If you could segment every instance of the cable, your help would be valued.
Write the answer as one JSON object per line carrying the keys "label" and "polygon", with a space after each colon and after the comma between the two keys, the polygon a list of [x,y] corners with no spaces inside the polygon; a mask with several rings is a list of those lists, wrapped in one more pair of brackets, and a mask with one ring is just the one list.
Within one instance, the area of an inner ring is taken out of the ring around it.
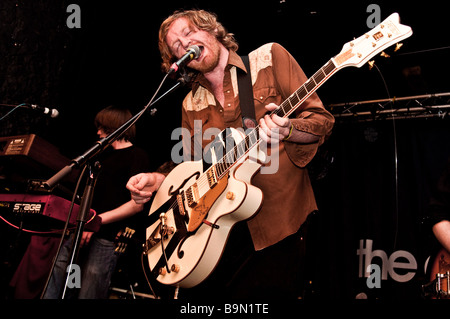
{"label": "cable", "polygon": [[[168,76],[168,74],[166,74],[163,78],[159,85],[154,94],[151,98],[150,100],[144,108],[134,119],[126,128],[122,127],[120,128],[124,128],[117,137],[116,139],[119,139],[128,129],[128,128],[132,127],[147,110],[153,103],[154,100],[156,96],[160,90],[162,86],[166,80]],[[155,101],[155,102],[159,100],[159,99]],[[152,113],[154,113],[153,111],[152,109]],[[125,122],[124,127],[126,124]]]}
{"label": "cable", "polygon": [[[166,80],[168,76],[168,74],[166,74],[159,85],[156,91],[150,100],[141,112],[134,120],[129,126],[130,127],[136,123],[137,121],[146,111],[153,103],[153,101],[160,90],[163,84]],[[144,253],[142,253],[141,256],[141,264],[144,275],[148,285],[152,293],[155,297],[156,298],[158,298],[156,294],[153,289],[146,272],[144,263],[143,259]],[[163,248],[163,253],[166,258],[165,254],[164,247]],[[168,269],[167,262],[167,258],[166,261],[166,266]],[[155,111],[152,110],[152,115]],[[161,243],[163,240],[163,238],[161,238]],[[159,99],[155,101],[155,102],[159,100]]]}
{"label": "cable", "polygon": [[[395,251],[397,243],[398,235],[398,230],[399,208],[399,202],[398,169],[398,155],[397,138],[396,121],[395,116],[392,116],[393,135],[394,149],[394,156],[395,192],[395,230],[393,247],[393,251]],[[384,84],[385,88],[387,94],[389,99],[391,100],[390,93],[386,82],[382,73],[375,62],[374,66],[377,70]],[[394,98],[391,105],[391,111],[393,111],[393,106],[395,102]]]}
{"label": "cable", "polygon": [[40,299],[44,299],[44,296],[48,287],[55,265],[61,249],[63,245],[65,237],[65,235],[67,231],[72,211],[81,181],[86,171],[87,167],[85,166],[84,165],[83,169],[80,174],[76,185],[68,215],[64,228],[56,253],[53,259],[53,263],[43,290],[41,294]]}
{"label": "cable", "polygon": [[[21,226],[18,226],[9,221],[5,218],[2,216],[0,216],[0,219],[10,226],[18,230],[34,234],[39,234],[43,235],[48,234],[57,234],[64,233],[63,230],[59,229],[57,229],[46,231],[40,231],[29,229],[22,228]],[[93,212],[93,214],[91,218],[87,221],[87,224],[93,220],[96,216],[97,215],[96,212]],[[74,227],[69,228],[65,229],[66,231],[70,229],[71,230],[76,228]]]}
{"label": "cable", "polygon": [[[78,192],[79,186],[83,176],[84,176],[87,166],[88,165],[84,165],[76,186],[73,198],[70,209],[69,215],[66,222],[63,234],[60,241],[56,254],[54,258],[51,270],[47,279],[47,281],[41,295],[41,300],[44,296],[54,268],[56,263],[57,258],[61,249],[64,239],[64,234],[66,233],[70,218],[75,199]],[[119,129],[121,130],[118,134],[117,139],[125,133],[127,129],[134,125],[137,121],[153,103],[153,101],[160,90],[163,84],[169,75],[167,73],[162,80],[154,94],[150,100],[144,108],[129,124],[127,123],[123,124]],[[178,84],[176,87],[178,87],[179,83]]]}
{"label": "cable", "polygon": [[445,50],[450,49],[450,46],[444,46],[446,47],[442,47],[427,49],[414,51],[410,52],[406,52],[397,54],[399,56],[409,55],[422,53],[435,52],[433,51]]}
{"label": "cable", "polygon": [[167,256],[165,251],[164,240],[165,235],[166,237],[167,232],[166,228],[167,226],[165,223],[165,219],[167,218],[165,215],[165,213],[161,213],[160,216],[161,223],[160,227],[160,231],[161,241],[160,240],[161,245],[162,253],[165,260],[166,269],[169,274],[171,272],[169,267],[168,262]]}
{"label": "cable", "polygon": [[0,122],[1,121],[14,111],[20,107],[27,105],[25,104],[27,103],[24,103],[20,104],[16,106],[2,117],[0,118]]}
{"label": "cable", "polygon": [[[2,216],[0,216],[0,219],[10,226],[18,230],[34,234],[42,234],[40,235],[49,234],[57,234],[61,233],[62,230],[41,231],[37,231],[33,230],[25,229],[14,224]],[[72,229],[71,227],[70,229]]]}
{"label": "cable", "polygon": [[144,263],[144,259],[143,258],[144,254],[141,254],[141,264],[144,275],[144,276],[149,287],[151,291],[155,298],[155,299],[159,299],[158,298],[152,287],[152,286],[148,278]]}

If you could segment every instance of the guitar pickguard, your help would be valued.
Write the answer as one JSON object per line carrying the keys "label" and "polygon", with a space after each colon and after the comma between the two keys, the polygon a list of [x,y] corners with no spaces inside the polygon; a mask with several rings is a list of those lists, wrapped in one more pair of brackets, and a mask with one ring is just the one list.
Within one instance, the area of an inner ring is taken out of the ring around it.
{"label": "guitar pickguard", "polygon": [[194,172],[192,175],[187,177],[181,184],[178,188],[174,189],[173,188],[175,187],[171,186],[169,189],[168,195],[171,196],[177,195],[182,188],[188,183],[191,178],[198,179],[199,175],[200,177],[200,172]]}
{"label": "guitar pickguard", "polygon": [[[255,163],[239,163],[235,169],[216,180],[217,175],[210,166],[207,171],[203,171],[203,161],[181,163],[166,178],[155,196],[149,216],[164,214],[164,220],[154,218],[155,222],[147,228],[147,243],[152,242],[145,249],[149,262],[149,266],[156,279],[164,284],[178,284],[183,287],[193,286],[205,279],[214,268],[224,248],[230,230],[234,223],[252,217],[258,210],[262,200],[262,194],[259,189],[249,184],[250,179],[261,165]],[[242,175],[248,176],[248,181],[244,178],[235,179],[235,170],[243,171]],[[241,133],[235,131],[236,137],[241,139]],[[250,195],[249,203],[243,201]]]}

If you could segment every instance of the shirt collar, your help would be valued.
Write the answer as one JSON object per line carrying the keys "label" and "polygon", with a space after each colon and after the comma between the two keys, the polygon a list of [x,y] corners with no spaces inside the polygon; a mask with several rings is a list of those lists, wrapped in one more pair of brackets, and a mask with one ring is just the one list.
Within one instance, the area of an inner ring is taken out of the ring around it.
{"label": "shirt collar", "polygon": [[240,56],[234,51],[230,51],[229,55],[228,64],[228,65],[235,66],[247,73],[248,71],[245,67],[243,62]]}

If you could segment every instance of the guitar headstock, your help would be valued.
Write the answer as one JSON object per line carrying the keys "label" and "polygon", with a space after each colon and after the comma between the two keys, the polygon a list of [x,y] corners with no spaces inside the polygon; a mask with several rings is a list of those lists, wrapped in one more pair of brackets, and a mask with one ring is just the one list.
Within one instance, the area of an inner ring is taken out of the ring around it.
{"label": "guitar headstock", "polygon": [[345,44],[341,52],[332,59],[338,69],[349,66],[360,67],[377,54],[381,52],[388,47],[412,35],[412,29],[408,26],[400,24],[400,18],[398,13],[393,13],[381,23],[363,35]]}

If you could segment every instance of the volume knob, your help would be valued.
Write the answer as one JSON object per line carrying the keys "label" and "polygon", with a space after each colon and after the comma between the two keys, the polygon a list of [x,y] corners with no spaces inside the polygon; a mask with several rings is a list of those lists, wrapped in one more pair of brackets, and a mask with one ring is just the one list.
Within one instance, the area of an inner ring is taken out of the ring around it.
{"label": "volume knob", "polygon": [[180,266],[176,264],[174,264],[171,266],[171,270],[176,273],[178,273],[180,270]]}
{"label": "volume knob", "polygon": [[166,275],[167,271],[164,267],[161,267],[159,270],[159,274],[162,276]]}
{"label": "volume knob", "polygon": [[234,200],[235,196],[235,194],[233,192],[229,191],[228,193],[227,191],[226,198],[226,199],[230,200]]}

